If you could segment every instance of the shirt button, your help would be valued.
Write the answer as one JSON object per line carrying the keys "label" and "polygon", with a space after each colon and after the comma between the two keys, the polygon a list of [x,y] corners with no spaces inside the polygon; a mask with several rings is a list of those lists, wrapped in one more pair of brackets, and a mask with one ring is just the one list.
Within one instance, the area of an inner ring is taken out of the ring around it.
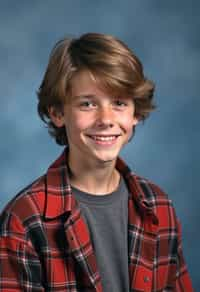
{"label": "shirt button", "polygon": [[144,276],[144,282],[147,283],[151,280],[150,279],[148,276]]}

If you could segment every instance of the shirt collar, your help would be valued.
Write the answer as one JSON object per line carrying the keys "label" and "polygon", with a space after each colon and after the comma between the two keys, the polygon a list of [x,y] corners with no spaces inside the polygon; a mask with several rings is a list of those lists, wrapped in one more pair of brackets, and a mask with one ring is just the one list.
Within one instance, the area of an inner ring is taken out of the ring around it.
{"label": "shirt collar", "polygon": [[[45,186],[46,200],[44,216],[48,219],[52,219],[72,210],[75,206],[76,202],[71,190],[69,176],[68,157],[68,148],[67,146],[58,159],[51,164],[47,171],[46,178]],[[156,208],[155,197],[148,185],[145,179],[143,179],[135,174],[130,169],[122,159],[118,156],[116,163],[116,168],[124,178],[128,188],[130,192],[130,196],[138,206],[141,211],[144,215],[152,215],[157,222],[156,212]]]}

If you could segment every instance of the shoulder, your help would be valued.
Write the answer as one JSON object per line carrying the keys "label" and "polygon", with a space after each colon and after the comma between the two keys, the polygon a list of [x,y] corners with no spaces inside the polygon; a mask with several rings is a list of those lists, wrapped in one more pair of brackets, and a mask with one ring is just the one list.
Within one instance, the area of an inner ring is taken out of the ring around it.
{"label": "shoulder", "polygon": [[160,187],[156,184],[150,180],[140,175],[133,171],[132,170],[126,163],[126,162],[119,157],[117,160],[116,167],[118,170],[123,176],[131,193],[133,194],[134,199],[139,202],[140,201],[145,201],[150,205],[160,204],[158,203],[164,200],[167,204],[171,204],[171,201],[168,196],[166,192]]}
{"label": "shoulder", "polygon": [[159,186],[150,180],[136,174],[133,174],[133,179],[136,181],[137,189],[139,196],[138,201],[143,210],[147,212],[147,213],[151,213],[154,214],[157,219],[157,222],[159,222],[159,226],[161,229],[172,228],[177,228],[177,225],[178,221],[174,207],[171,198],[169,198],[168,194]]}
{"label": "shoulder", "polygon": [[136,183],[143,198],[156,204],[156,203],[159,204],[159,202],[165,202],[169,204],[173,203],[172,202],[165,190],[157,184],[146,178],[135,173],[133,173],[133,177],[136,182]]}
{"label": "shoulder", "polygon": [[9,236],[14,234],[15,236],[23,239],[25,231],[33,218],[40,218],[44,210],[45,206],[45,176],[42,176],[27,186],[16,195],[6,206],[3,210],[0,215],[0,236]]}

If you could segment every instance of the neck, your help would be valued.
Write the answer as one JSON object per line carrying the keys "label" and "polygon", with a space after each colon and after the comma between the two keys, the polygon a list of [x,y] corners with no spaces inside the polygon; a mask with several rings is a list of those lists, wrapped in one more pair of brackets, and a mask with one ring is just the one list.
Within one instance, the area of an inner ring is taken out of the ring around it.
{"label": "neck", "polygon": [[95,195],[108,194],[116,190],[119,184],[120,178],[120,173],[116,170],[115,165],[115,161],[109,162],[97,162],[95,166],[88,163],[84,161],[85,163],[78,161],[69,155],[69,159],[68,162],[70,170],[70,184],[75,187],[82,191],[90,193]]}

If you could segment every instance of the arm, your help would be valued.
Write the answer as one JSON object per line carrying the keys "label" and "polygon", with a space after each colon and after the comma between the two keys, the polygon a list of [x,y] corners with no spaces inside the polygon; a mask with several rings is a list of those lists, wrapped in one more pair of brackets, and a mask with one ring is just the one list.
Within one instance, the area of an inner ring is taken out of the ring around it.
{"label": "arm", "polygon": [[4,292],[33,291],[44,291],[44,288],[42,287],[41,264],[38,256],[30,241],[28,241],[27,231],[24,226],[21,219],[15,214],[5,210],[0,217],[0,290]]}
{"label": "arm", "polygon": [[2,236],[0,239],[0,283],[1,291],[9,292],[14,291],[45,291],[41,284],[41,269],[40,262],[35,252],[27,243],[20,240],[16,238],[8,236]]}
{"label": "arm", "polygon": [[176,291],[179,292],[193,292],[192,284],[185,262],[183,254],[182,246],[181,233],[181,226],[179,222],[177,222],[178,232],[178,241],[177,260],[177,264],[176,283]]}
{"label": "arm", "polygon": [[[176,211],[170,199],[169,201],[167,194],[160,189],[157,185],[151,183],[152,190],[159,198],[157,209],[157,213],[159,213],[159,221],[160,219],[162,229],[167,230],[168,234],[168,240],[171,240],[170,246],[170,251],[166,249],[167,253],[165,255],[169,260],[172,259],[171,264],[169,262],[168,270],[169,268],[170,282],[170,289],[175,289],[172,291],[181,292],[194,292],[191,281],[184,258],[182,247],[181,225],[177,218]],[[163,250],[165,250],[166,242],[166,237],[165,235]],[[159,204],[159,201],[163,203],[163,202],[166,204]],[[159,210],[160,207],[160,212]]]}

